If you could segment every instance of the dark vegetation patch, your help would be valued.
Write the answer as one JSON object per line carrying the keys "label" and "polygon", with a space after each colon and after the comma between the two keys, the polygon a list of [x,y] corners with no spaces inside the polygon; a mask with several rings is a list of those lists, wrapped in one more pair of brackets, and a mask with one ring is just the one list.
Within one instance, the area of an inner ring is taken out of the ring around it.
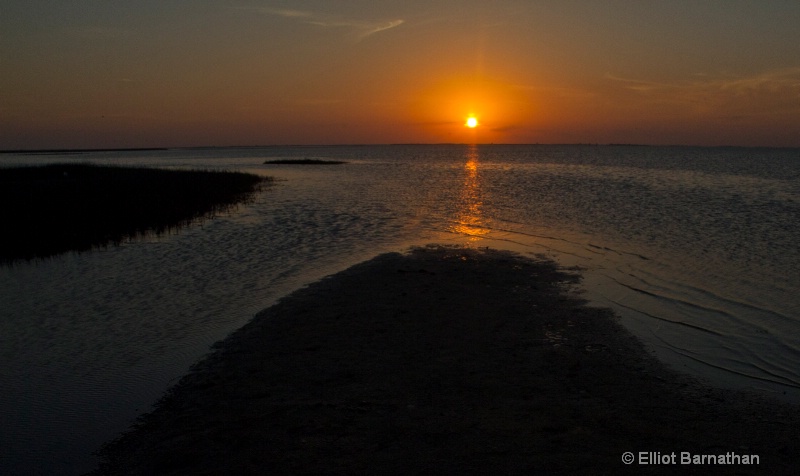
{"label": "dark vegetation patch", "polygon": [[264,162],[265,165],[276,164],[284,164],[307,165],[333,165],[344,164],[348,162],[342,161],[329,160],[315,159],[276,159],[274,160],[268,160]]}
{"label": "dark vegetation patch", "polygon": [[5,245],[0,250],[0,263],[51,256],[68,251],[84,251],[98,246],[117,245],[126,240],[150,233],[162,234],[196,220],[232,210],[237,204],[252,200],[267,179],[252,174],[201,170],[183,171],[135,167],[102,166],[87,164],[53,164],[44,166],[0,168],[0,201],[5,209],[3,224]]}

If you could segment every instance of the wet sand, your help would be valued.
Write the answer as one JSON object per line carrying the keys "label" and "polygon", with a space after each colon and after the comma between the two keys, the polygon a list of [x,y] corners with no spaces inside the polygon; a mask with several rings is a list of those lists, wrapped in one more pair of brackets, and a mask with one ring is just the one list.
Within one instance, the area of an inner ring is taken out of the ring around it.
{"label": "wet sand", "polygon": [[[503,251],[427,246],[405,254],[385,254],[297,291],[263,312],[222,342],[163,398],[152,413],[143,416],[136,428],[103,449],[100,474],[716,474],[795,474],[800,464],[800,417],[797,406],[766,400],[751,394],[711,388],[662,366],[619,323],[611,311],[587,307],[574,290],[580,276],[543,259],[525,258]],[[680,465],[681,452],[699,455],[758,455],[759,465]],[[624,465],[622,455],[627,452],[657,452],[667,463],[675,451],[677,464]]]}

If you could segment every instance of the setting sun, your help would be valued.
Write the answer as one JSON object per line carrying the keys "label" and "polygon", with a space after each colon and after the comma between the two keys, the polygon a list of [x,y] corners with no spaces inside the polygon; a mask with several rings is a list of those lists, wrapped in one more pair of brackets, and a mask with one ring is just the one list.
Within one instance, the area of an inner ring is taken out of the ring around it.
{"label": "setting sun", "polygon": [[477,127],[478,123],[477,119],[474,117],[469,117],[466,122],[465,125],[470,128],[474,128]]}

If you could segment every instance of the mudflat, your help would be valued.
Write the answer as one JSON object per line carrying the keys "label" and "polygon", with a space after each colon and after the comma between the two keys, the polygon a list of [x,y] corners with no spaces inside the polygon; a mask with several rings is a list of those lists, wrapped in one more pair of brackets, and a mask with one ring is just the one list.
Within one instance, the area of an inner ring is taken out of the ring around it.
{"label": "mudflat", "polygon": [[[292,293],[216,346],[132,430],[104,447],[99,474],[677,474],[795,474],[800,464],[800,418],[797,406],[773,401],[748,393],[712,388],[663,366],[618,322],[612,311],[588,307],[574,288],[581,278],[576,270],[562,270],[554,262],[495,250],[432,246],[377,257]],[[623,462],[625,452],[632,452],[633,464]]]}

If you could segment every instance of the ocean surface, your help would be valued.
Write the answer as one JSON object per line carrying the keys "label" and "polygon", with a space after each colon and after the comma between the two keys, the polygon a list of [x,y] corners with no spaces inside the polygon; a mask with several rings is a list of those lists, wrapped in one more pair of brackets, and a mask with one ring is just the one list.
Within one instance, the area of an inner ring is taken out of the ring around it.
{"label": "ocean surface", "polygon": [[[80,474],[97,464],[92,452],[127,428],[217,342],[249,321],[254,314],[293,290],[383,252],[404,250],[413,245],[440,243],[509,249],[528,255],[544,255],[566,266],[582,268],[584,297],[593,304],[615,308],[623,323],[667,364],[719,385],[753,390],[787,400],[800,401],[800,149],[609,146],[398,145],[374,146],[230,148],[0,155],[0,166],[70,162],[246,171],[278,179],[252,202],[232,213],[198,223],[169,235],[155,236],[89,252],[0,267],[0,474]],[[332,166],[263,165],[265,159],[304,158],[346,160],[347,164]]]}

